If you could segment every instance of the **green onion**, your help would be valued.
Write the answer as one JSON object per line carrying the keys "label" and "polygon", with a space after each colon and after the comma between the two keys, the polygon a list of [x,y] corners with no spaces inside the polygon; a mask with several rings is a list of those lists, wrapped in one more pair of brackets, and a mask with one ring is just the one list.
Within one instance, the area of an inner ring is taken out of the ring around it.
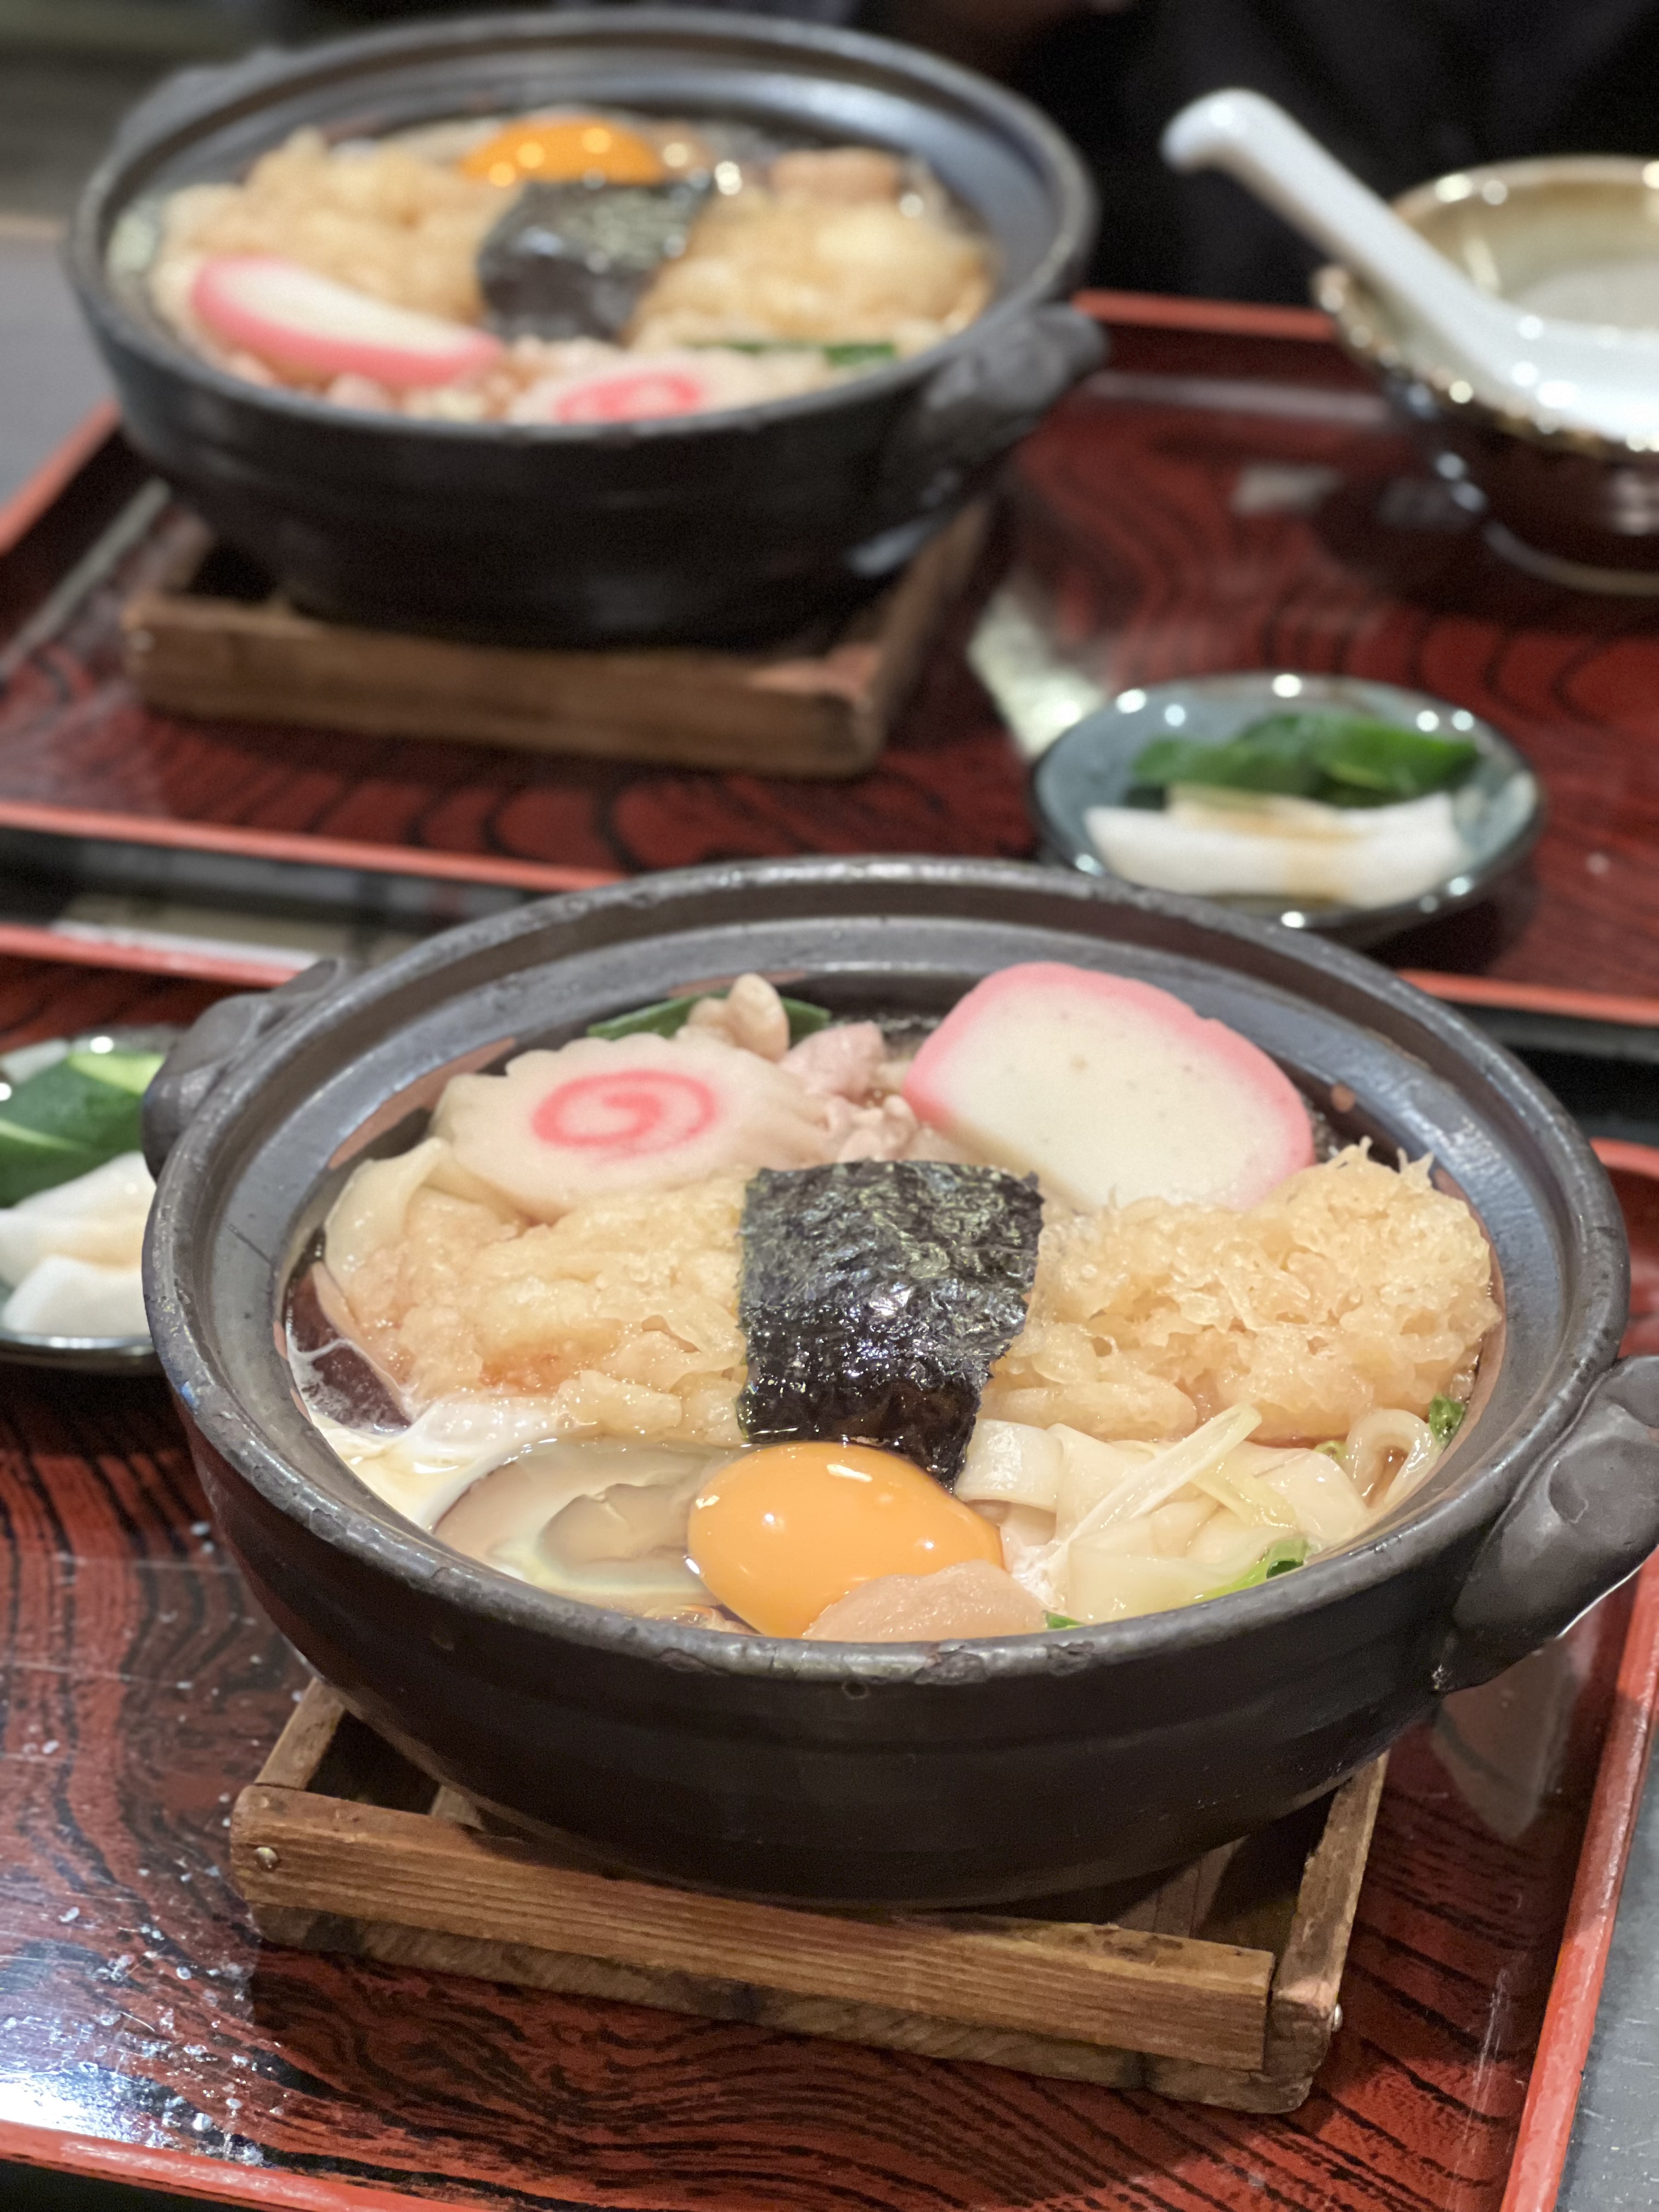
{"label": "green onion", "polygon": [[76,1072],[134,1096],[142,1097],[166,1056],[161,1053],[112,1051],[99,1054],[88,1050],[73,1050],[66,1055],[66,1065]]}
{"label": "green onion", "polygon": [[[707,998],[716,998],[724,994],[706,994],[664,1000],[589,1026],[586,1035],[613,1042],[634,1035],[652,1034],[670,1037],[684,1026],[694,1007]],[[792,1045],[828,1026],[833,1018],[827,1009],[786,997],[781,1000],[789,1019],[789,1037]]]}
{"label": "green onion", "polygon": [[695,349],[734,351],[751,356],[787,353],[818,353],[830,367],[852,368],[897,359],[897,346],[888,341],[810,342],[806,341],[726,339],[697,342]]}
{"label": "green onion", "polygon": [[1454,1437],[1461,1426],[1468,1409],[1465,1404],[1443,1395],[1437,1395],[1431,1400],[1427,1416],[1428,1425],[1437,1443],[1443,1446]]}
{"label": "green onion", "polygon": [[1468,775],[1480,757],[1472,741],[1444,739],[1361,715],[1310,712],[1267,717],[1249,726],[1228,742],[1213,745],[1170,738],[1153,739],[1137,756],[1131,772],[1138,786],[1157,788],[1176,785],[1237,789],[1310,799],[1337,806],[1360,807],[1401,803],[1453,786]]}
{"label": "green onion", "polygon": [[1060,1613],[1046,1612],[1045,1616],[1045,1626],[1049,1630],[1061,1630],[1075,1628],[1084,1625],[1074,1619]]}
{"label": "green onion", "polygon": [[590,1025],[587,1036],[611,1041],[643,1033],[670,1036],[683,1027],[698,1000],[695,996],[658,1002],[623,1015]]}
{"label": "green onion", "polygon": [[825,344],[820,349],[830,366],[842,368],[859,367],[897,359],[897,348],[890,342],[846,342]]}
{"label": "green onion", "polygon": [[1239,1577],[1205,1594],[1206,1599],[1220,1597],[1262,1584],[1270,1579],[1300,1567],[1307,1559],[1310,1545],[1305,1536],[1277,1539],[1268,1551]]}

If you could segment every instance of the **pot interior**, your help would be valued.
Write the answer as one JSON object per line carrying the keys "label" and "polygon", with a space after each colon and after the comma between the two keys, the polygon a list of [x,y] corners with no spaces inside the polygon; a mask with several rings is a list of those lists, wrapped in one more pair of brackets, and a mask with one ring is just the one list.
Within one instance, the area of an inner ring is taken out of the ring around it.
{"label": "pot interior", "polygon": [[77,228],[76,255],[94,285],[105,277],[128,314],[175,353],[183,351],[150,305],[142,279],[157,244],[157,214],[167,196],[188,185],[238,180],[259,156],[305,127],[334,140],[378,137],[430,123],[568,106],[755,124],[800,143],[864,143],[921,158],[991,238],[998,297],[1055,289],[1079,246],[1087,191],[1061,140],[1034,111],[985,82],[902,48],[845,34],[678,9],[480,18],[426,25],[327,44],[294,56],[264,56],[164,90],[131,118],[90,190]]}
{"label": "pot interior", "polygon": [[[1572,1416],[1583,1382],[1610,1358],[1623,1319],[1623,1244],[1612,1194],[1584,1143],[1529,1077],[1458,1018],[1342,951],[1250,922],[1207,919],[1185,902],[1106,891],[1030,870],[987,865],[831,863],[704,872],[561,902],[472,927],[416,950],[304,1017],[226,1082],[183,1139],[164,1184],[153,1258],[165,1361],[214,1440],[286,1511],[337,1515],[340,1529],[417,1581],[442,1566],[482,1605],[600,1641],[622,1618],[567,1602],[465,1563],[373,1498],[331,1453],[300,1406],[286,1362],[279,1311],[282,1291],[354,1164],[415,1142],[449,1073],[580,1034],[592,1021],[757,970],[841,1015],[905,1023],[935,1018],[985,974],[1019,961],[1065,961],[1157,984],[1243,1032],[1276,1060],[1346,1141],[1368,1137],[1384,1157],[1429,1153],[1485,1224],[1509,1298],[1504,1353],[1482,1362],[1479,1416],[1395,1522],[1369,1532],[1352,1550],[1376,1558],[1460,1499],[1475,1526],[1546,1437]],[[733,1641],[653,1621],[653,1640]],[[1153,1632],[1165,1615],[1090,1633]]]}

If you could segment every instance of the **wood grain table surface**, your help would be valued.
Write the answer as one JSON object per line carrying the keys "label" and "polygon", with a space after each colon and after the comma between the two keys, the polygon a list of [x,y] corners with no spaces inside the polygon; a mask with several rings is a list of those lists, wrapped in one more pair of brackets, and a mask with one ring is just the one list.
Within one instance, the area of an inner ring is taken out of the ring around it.
{"label": "wood grain table surface", "polygon": [[[1405,1741],[1392,1762],[1332,2057],[1303,2112],[1277,2121],[361,1963],[260,1949],[224,1872],[225,1821],[305,1680],[217,1548],[161,1386],[44,1378],[0,1370],[0,2157],[300,2212],[363,2212],[413,2203],[715,2212],[1498,2212],[1572,1878],[1628,1604],[1619,1597],[1513,1678]],[[1121,684],[1189,668],[1271,663],[1353,669],[1443,692],[1499,721],[1540,763],[1554,810],[1534,875],[1498,906],[1396,949],[1402,963],[1659,998],[1651,841],[1659,800],[1659,612],[1643,602],[1585,602],[1498,566],[1331,351],[1296,324],[1164,330],[1123,318],[1113,375],[1033,441],[1021,470],[1019,556],[1052,590],[1071,641]],[[580,768],[466,751],[167,723],[136,709],[112,660],[116,579],[0,697],[0,802],[23,800],[604,870],[781,849],[1030,851],[1019,763],[957,653],[943,655],[880,770],[852,786]],[[186,1019],[214,994],[209,985],[0,959],[0,1044],[117,1019]],[[40,537],[0,578],[0,611],[15,623],[51,579]]]}
{"label": "wood grain table surface", "polygon": [[[1548,793],[1549,823],[1532,864],[1492,902],[1385,948],[1396,964],[1659,997],[1659,599],[1584,594],[1540,580],[1506,562],[1311,314],[1102,297],[1115,348],[1110,365],[1027,442],[1013,475],[1012,521],[995,552],[1046,594],[1060,646],[1109,689],[1185,672],[1269,665],[1379,677],[1437,693],[1491,718],[1529,754]],[[165,516],[0,692],[0,838],[16,823],[69,862],[76,830],[108,841],[125,826],[178,852],[198,838],[221,856],[371,855],[534,891],[599,874],[801,851],[1032,854],[1023,764],[962,654],[976,609],[963,605],[882,761],[869,775],[838,784],[534,757],[474,747],[183,719],[145,712],[121,672],[120,602],[167,557]],[[0,569],[0,644],[143,477],[133,457],[111,447]]]}
{"label": "wood grain table surface", "polygon": [[[1493,1690],[1468,1693],[1395,1753],[1342,1993],[1346,2020],[1309,2103],[1292,2118],[1267,2120],[986,2069],[811,2042],[778,2033],[259,1946],[225,1869],[228,1812],[303,1689],[304,1669],[251,1603],[215,1538],[161,1385],[37,1377],[9,1369],[0,1385],[0,2159],[295,2212],[382,2212],[414,2204],[688,2212],[1498,2212],[1562,1927],[1629,1608],[1623,1595]],[[188,1019],[211,987],[0,960],[0,1040],[63,1033],[102,1021]]]}

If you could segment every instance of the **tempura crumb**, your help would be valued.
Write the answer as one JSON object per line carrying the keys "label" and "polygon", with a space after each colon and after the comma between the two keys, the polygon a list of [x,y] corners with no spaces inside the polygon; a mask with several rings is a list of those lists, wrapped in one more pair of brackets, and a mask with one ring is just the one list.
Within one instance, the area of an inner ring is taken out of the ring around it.
{"label": "tempura crumb", "polygon": [[1243,1212],[1152,1201],[1058,1221],[1045,1229],[1028,1327],[995,1371],[982,1407],[987,1415],[1047,1425],[1061,1421],[1103,1437],[1178,1435],[1229,1406],[1249,1402],[1262,1412],[1258,1443],[1315,1441],[1341,1435],[1375,1406],[1425,1414],[1433,1396],[1468,1370],[1498,1315],[1491,1293],[1491,1251],[1468,1206],[1433,1187],[1427,1160],[1392,1170],[1352,1146],[1327,1163],[1300,1171],[1258,1206]]}
{"label": "tempura crumb", "polygon": [[737,1321],[738,1230],[745,1176],[732,1171],[679,1189],[649,1189],[586,1201],[552,1224],[506,1222],[486,1206],[422,1188],[410,1200],[403,1237],[367,1257],[344,1286],[366,1347],[419,1407],[455,1394],[492,1391],[563,1396],[573,1425],[613,1436],[714,1443],[739,1443],[733,1406],[744,1374],[744,1345]]}
{"label": "tempura crumb", "polygon": [[[986,1416],[1044,1426],[1062,1422],[1103,1439],[1177,1437],[1226,1406],[1249,1402],[1262,1412],[1258,1443],[1289,1443],[1343,1436],[1374,1406],[1425,1414],[1432,1397],[1468,1373],[1497,1317],[1486,1237],[1464,1203],[1434,1188],[1425,1160],[1394,1170],[1352,1147],[1294,1177],[1246,1213],[1152,1200],[1090,1215],[1060,1214],[1044,1230],[1028,1326],[994,1373],[981,1407]],[[505,1219],[488,1207],[423,1188],[410,1200],[402,1237],[366,1257],[346,1286],[365,1347],[419,1407],[458,1392],[557,1393],[574,1425],[605,1435],[736,1444],[735,1401],[746,1372],[737,1315],[744,1175],[732,1170],[690,1186],[588,1201],[550,1226]]]}

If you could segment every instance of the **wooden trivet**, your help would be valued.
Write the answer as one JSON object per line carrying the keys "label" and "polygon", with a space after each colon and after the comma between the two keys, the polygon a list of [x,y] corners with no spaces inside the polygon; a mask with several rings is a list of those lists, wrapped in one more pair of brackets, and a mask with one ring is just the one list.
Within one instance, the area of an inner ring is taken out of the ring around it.
{"label": "wooden trivet", "polygon": [[313,1685],[231,1820],[232,1872],[266,1941],[599,1997],[1261,2112],[1289,2112],[1304,2101],[1339,2020],[1337,1996],[1384,1772],[1378,1761],[1319,1805],[1181,1871],[1107,1920],[963,1913],[854,1915],[744,1902],[596,1871],[577,1852],[489,1827],[468,1800],[420,1775],[320,1685]]}
{"label": "wooden trivet", "polygon": [[585,652],[489,646],[360,629],[302,616],[278,595],[248,600],[214,589],[212,538],[204,526],[188,533],[167,574],[131,598],[122,614],[127,674],[146,703],[167,712],[702,768],[814,778],[857,775],[876,762],[944,617],[966,585],[985,536],[986,510],[971,508],[922,550],[896,583],[828,642],[750,654],[702,649]]}

